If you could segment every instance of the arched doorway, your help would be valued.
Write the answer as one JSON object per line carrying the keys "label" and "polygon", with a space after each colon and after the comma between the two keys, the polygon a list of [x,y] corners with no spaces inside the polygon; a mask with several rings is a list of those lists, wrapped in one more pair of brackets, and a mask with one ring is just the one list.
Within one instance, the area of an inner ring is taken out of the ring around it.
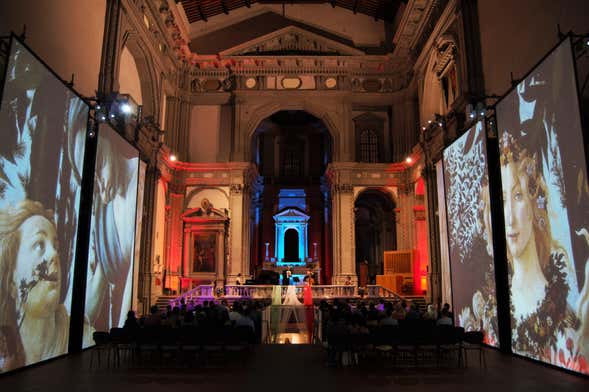
{"label": "arched doorway", "polygon": [[[262,120],[254,132],[251,142],[251,161],[257,165],[260,185],[252,201],[251,248],[250,266],[252,271],[260,272],[265,269],[282,269],[278,264],[290,260],[300,260],[299,268],[303,270],[309,267],[316,269],[323,282],[329,281],[331,274],[331,233],[329,225],[330,208],[324,176],[327,166],[332,161],[332,138],[328,129],[322,120],[303,110],[285,110],[277,112]],[[290,229],[286,231],[283,244],[277,244],[275,216],[289,210],[297,211],[308,217],[307,231],[303,233]],[[279,255],[284,255],[284,260],[278,260]]]}
{"label": "arched doorway", "polygon": [[368,189],[360,194],[355,201],[355,238],[357,271],[360,285],[375,284],[376,275],[383,274],[383,252],[396,249],[395,205],[391,196],[387,193],[377,189]]}
{"label": "arched doorway", "polygon": [[284,245],[284,256],[285,262],[299,262],[299,237],[298,232],[294,229],[289,229],[285,232]]}

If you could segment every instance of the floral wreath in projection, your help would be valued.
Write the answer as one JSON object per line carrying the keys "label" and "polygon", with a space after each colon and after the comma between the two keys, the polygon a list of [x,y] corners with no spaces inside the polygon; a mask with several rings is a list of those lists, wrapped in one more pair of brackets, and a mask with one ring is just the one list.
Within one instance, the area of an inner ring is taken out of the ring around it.
{"label": "floral wreath in projection", "polygon": [[[447,212],[449,227],[449,237],[451,247],[458,250],[459,261],[462,265],[470,255],[472,246],[476,237],[482,235],[484,230],[479,218],[480,202],[480,193],[486,179],[485,167],[486,162],[482,143],[473,143],[470,148],[466,151],[466,139],[459,139],[454,146],[447,149],[444,158],[445,177],[449,180],[447,195]],[[478,140],[481,136],[482,129],[477,129],[473,140]]]}
{"label": "floral wreath in projection", "polygon": [[[525,318],[516,319],[512,317],[512,339],[514,350],[518,353],[526,353],[536,359],[573,370],[584,372],[588,372],[587,361],[579,351],[579,347],[575,347],[575,339],[569,335],[571,330],[577,330],[580,325],[580,321],[575,313],[567,304],[567,298],[569,287],[566,281],[566,254],[559,252],[552,252],[550,256],[550,262],[546,267],[546,274],[551,277],[546,287],[544,299],[539,305],[536,311]],[[514,311],[513,304],[511,304],[511,315]]]}

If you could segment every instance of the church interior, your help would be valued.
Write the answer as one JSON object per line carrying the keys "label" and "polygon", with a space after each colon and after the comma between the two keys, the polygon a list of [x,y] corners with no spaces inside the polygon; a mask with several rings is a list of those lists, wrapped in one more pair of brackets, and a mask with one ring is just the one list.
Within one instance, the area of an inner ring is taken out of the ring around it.
{"label": "church interior", "polygon": [[[176,383],[220,390],[264,383],[264,389],[311,367],[307,382],[293,381],[292,387],[383,389],[394,385],[411,388],[585,390],[589,368],[589,196],[587,157],[589,114],[589,6],[582,0],[198,0],[25,0],[0,4],[0,269],[0,387],[40,391],[39,379],[55,388],[94,389],[150,389]],[[248,359],[232,362],[237,351]],[[292,362],[292,372],[279,365]]]}

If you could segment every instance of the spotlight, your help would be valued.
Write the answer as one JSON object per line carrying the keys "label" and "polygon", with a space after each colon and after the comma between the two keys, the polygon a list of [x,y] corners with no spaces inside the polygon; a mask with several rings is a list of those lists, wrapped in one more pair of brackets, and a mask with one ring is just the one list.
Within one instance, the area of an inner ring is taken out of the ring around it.
{"label": "spotlight", "polygon": [[101,113],[100,115],[99,113],[98,120],[101,122],[105,122],[107,118],[106,118],[105,114]]}
{"label": "spotlight", "polygon": [[114,119],[115,118],[115,114],[113,113],[111,113],[110,116],[111,119]]}
{"label": "spotlight", "polygon": [[101,105],[97,104],[95,107],[96,112],[97,111],[100,111],[102,109]]}
{"label": "spotlight", "polygon": [[485,111],[481,111],[480,114],[480,116],[485,116]]}
{"label": "spotlight", "polygon": [[589,46],[589,39],[587,39],[585,43],[586,43],[586,46]]}
{"label": "spotlight", "polygon": [[469,116],[472,120],[475,116],[475,114],[471,112],[469,115]]}
{"label": "spotlight", "polygon": [[122,113],[127,114],[133,113],[132,112],[133,110],[130,104],[127,103],[123,103],[120,108]]}
{"label": "spotlight", "polygon": [[170,160],[170,161],[174,162],[177,161],[177,157],[173,154],[171,154],[169,158]]}
{"label": "spotlight", "polygon": [[95,134],[94,130],[90,130],[88,134],[88,135],[90,138],[94,138]]}
{"label": "spotlight", "polygon": [[410,164],[414,161],[413,160],[409,155],[405,160],[406,163]]}
{"label": "spotlight", "polygon": [[431,124],[432,122],[432,120],[428,120],[428,124]]}
{"label": "spotlight", "polygon": [[423,125],[422,130],[425,131],[426,129],[425,125],[424,127]]}
{"label": "spotlight", "polygon": [[438,124],[439,127],[442,127],[443,125],[442,121],[441,123],[440,121]]}

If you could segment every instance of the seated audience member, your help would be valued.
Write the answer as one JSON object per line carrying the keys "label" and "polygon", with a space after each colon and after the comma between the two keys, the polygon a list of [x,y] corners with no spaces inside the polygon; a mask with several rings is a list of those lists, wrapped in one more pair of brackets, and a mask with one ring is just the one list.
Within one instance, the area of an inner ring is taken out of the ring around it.
{"label": "seated audience member", "polygon": [[185,313],[183,318],[181,321],[181,325],[184,326],[197,326],[198,324],[194,316],[194,313],[191,311],[189,311]]}
{"label": "seated audience member", "polygon": [[444,310],[446,310],[449,318],[453,319],[453,313],[450,309],[450,305],[447,303],[446,302],[443,306],[442,312]]}
{"label": "seated audience member", "polygon": [[129,310],[127,314],[127,317],[124,324],[123,329],[130,335],[135,335],[136,331],[140,328],[139,325],[138,321],[133,310]]}
{"label": "seated audience member", "polygon": [[385,317],[380,320],[379,325],[380,326],[394,326],[398,325],[398,323],[397,319],[393,318],[393,312],[390,308],[386,310]]}
{"label": "seated audience member", "polygon": [[410,320],[417,320],[421,319],[421,314],[416,303],[411,303],[409,312],[405,315],[405,319]]}
{"label": "seated audience member", "polygon": [[385,305],[385,301],[382,299],[381,300],[380,298],[379,303],[376,307],[376,309],[380,312],[384,312]]}
{"label": "seated audience member", "polygon": [[429,304],[426,311],[423,315],[423,319],[426,320],[437,320],[437,313],[435,309],[434,310],[434,305],[430,304]]}
{"label": "seated audience member", "polygon": [[453,325],[453,321],[451,317],[449,317],[449,314],[447,310],[445,309],[443,309],[441,313],[441,317],[438,319],[436,324],[439,325],[448,325],[452,326]]}
{"label": "seated audience member", "polygon": [[406,313],[401,303],[397,302],[394,304],[393,311],[393,315],[391,316],[397,320],[401,320],[405,319],[405,315]]}
{"label": "seated audience member", "polygon": [[228,317],[231,324],[235,324],[236,321],[242,317],[243,309],[240,303],[236,301],[233,305],[232,310],[228,313]]}
{"label": "seated audience member", "polygon": [[255,325],[253,320],[251,319],[250,315],[250,311],[245,312],[242,308],[241,310],[244,313],[242,313],[239,318],[235,321],[235,327],[243,326],[247,326],[251,328],[252,332],[255,332]]}
{"label": "seated audience member", "polygon": [[147,327],[151,327],[160,326],[161,324],[161,317],[159,314],[159,310],[157,306],[158,305],[153,305],[150,309],[150,315],[148,315],[145,319],[144,326]]}

